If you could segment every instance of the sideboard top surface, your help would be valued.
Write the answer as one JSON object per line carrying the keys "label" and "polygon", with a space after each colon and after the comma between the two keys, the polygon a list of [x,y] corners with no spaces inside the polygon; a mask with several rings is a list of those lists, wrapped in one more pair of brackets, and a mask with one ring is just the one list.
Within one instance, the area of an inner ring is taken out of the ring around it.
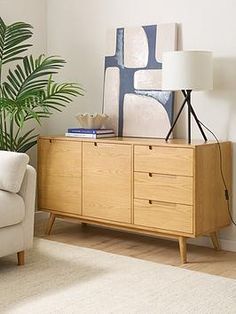
{"label": "sideboard top surface", "polygon": [[57,136],[41,136],[38,138],[42,139],[61,140],[76,141],[81,142],[99,142],[106,143],[127,144],[148,145],[166,146],[177,147],[193,148],[197,146],[216,144],[216,142],[214,141],[209,141],[205,142],[202,140],[193,140],[191,144],[190,145],[186,139],[171,139],[166,142],[165,139],[153,138],[149,138],[127,137],[120,137],[100,138],[96,139],[92,138],[79,138],[75,137]]}

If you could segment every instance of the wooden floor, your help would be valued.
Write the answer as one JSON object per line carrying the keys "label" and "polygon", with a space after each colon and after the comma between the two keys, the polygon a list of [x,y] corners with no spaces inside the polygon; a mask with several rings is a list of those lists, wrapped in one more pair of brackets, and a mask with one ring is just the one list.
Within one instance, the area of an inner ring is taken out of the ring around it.
{"label": "wooden floor", "polygon": [[47,216],[44,212],[43,214],[36,214],[35,236],[65,243],[104,251],[108,252],[160,263],[177,266],[183,268],[222,276],[236,279],[236,253],[223,251],[215,251],[214,249],[196,246],[192,245],[188,245],[188,263],[184,265],[180,265],[179,251],[177,242],[162,239],[143,236],[125,232],[121,232],[91,225],[83,226],[76,220],[72,221],[57,219],[54,225],[50,236],[45,236],[45,229]]}

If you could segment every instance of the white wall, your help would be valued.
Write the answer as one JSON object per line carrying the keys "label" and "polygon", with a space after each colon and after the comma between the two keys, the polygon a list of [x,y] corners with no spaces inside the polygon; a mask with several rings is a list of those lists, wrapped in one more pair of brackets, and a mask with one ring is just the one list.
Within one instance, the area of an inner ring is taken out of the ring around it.
{"label": "white wall", "polygon": [[[220,138],[235,137],[236,133],[231,126],[233,126],[233,105],[236,92],[234,88],[236,80],[236,72],[233,67],[236,63],[236,42],[234,38],[236,27],[234,20],[234,15],[236,4],[234,0],[219,1],[209,0],[192,1],[188,0],[148,0],[144,1],[132,0],[102,0],[98,1],[94,0],[48,0],[48,39],[47,44],[49,53],[57,53],[65,57],[68,63],[61,77],[67,80],[78,80],[86,87],[86,96],[77,100],[75,105],[68,108],[63,115],[63,120],[60,125],[56,122],[60,115],[56,115],[50,120],[49,131],[53,133],[61,133],[70,125],[75,124],[74,114],[79,111],[100,111],[102,102],[103,68],[105,45],[105,36],[107,28],[128,25],[142,25],[155,23],[172,22],[179,22],[179,46],[185,49],[198,49],[213,50],[215,58],[215,88],[213,92],[196,94],[193,101],[197,105],[196,110],[201,118],[216,132]],[[179,127],[178,136],[184,135],[184,130]],[[194,132],[194,136],[198,137],[198,133]]]}
{"label": "white wall", "polygon": [[[177,22],[179,26],[179,49],[213,50],[215,61],[214,90],[210,92],[198,92],[193,95],[193,103],[199,118],[211,128],[220,139],[228,139],[236,143],[236,42],[235,38],[236,30],[235,16],[236,6],[235,0],[216,1],[212,0],[177,0],[116,0],[48,0],[48,26],[47,47],[50,54],[59,54],[66,58],[68,64],[60,77],[64,80],[80,81],[86,89],[86,95],[82,98],[78,98],[74,104],[69,106],[62,114],[56,114],[48,121],[47,130],[48,134],[62,134],[70,126],[76,125],[75,112],[100,112],[102,104],[103,73],[106,30],[111,27],[144,25],[168,22]],[[236,241],[236,228],[232,226],[222,232],[221,238]],[[182,138],[185,134],[185,119],[182,119],[182,123],[178,125],[176,135]],[[200,138],[198,130],[194,127],[193,134],[194,138]],[[234,217],[236,220],[236,197],[234,197]],[[177,96],[177,108],[181,101],[181,97]],[[236,157],[236,144],[234,144],[234,161]],[[234,182],[236,182],[236,171],[234,166]]]}
{"label": "white wall", "polygon": [[22,21],[30,24],[34,27],[33,31],[34,35],[31,41],[33,43],[33,47],[30,48],[30,52],[32,52],[35,56],[41,53],[45,53],[46,49],[46,0],[0,0],[0,16],[2,17],[6,24],[10,24],[18,21]]}
{"label": "white wall", "polygon": [[[33,30],[33,37],[30,41],[33,45],[29,50],[28,54],[32,54],[36,56],[46,52],[46,0],[0,0],[0,15],[4,21],[8,25],[18,21],[22,21],[30,24],[34,27]],[[36,164],[36,148],[33,148],[29,153],[31,160],[31,164],[35,166]],[[44,123],[41,128],[39,126],[37,131],[39,132],[45,127]],[[32,129],[35,125],[35,123],[31,123]]]}

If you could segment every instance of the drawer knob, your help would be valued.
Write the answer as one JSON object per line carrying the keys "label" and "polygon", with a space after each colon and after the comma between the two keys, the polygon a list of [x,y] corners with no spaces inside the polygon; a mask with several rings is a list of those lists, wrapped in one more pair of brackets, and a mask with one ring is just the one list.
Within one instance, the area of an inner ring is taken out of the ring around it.
{"label": "drawer knob", "polygon": [[149,177],[152,177],[153,176],[152,173],[149,173]]}
{"label": "drawer knob", "polygon": [[149,204],[152,204],[152,200],[149,200]]}
{"label": "drawer knob", "polygon": [[149,145],[149,150],[152,150],[152,145]]}
{"label": "drawer knob", "polygon": [[97,142],[94,142],[94,146],[97,146]]}

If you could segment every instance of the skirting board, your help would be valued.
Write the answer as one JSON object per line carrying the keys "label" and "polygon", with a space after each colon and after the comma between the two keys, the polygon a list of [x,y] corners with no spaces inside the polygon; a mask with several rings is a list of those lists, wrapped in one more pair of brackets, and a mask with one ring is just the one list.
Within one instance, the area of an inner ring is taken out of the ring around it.
{"label": "skirting board", "polygon": [[[204,236],[194,239],[188,239],[187,243],[199,246],[208,247],[212,248],[212,244],[210,238],[206,236]],[[236,241],[229,240],[223,239],[220,238],[221,249],[227,251],[229,251],[236,252]],[[35,215],[37,215],[39,219],[45,219],[47,216],[48,218],[48,213],[41,211],[37,211],[36,210]],[[70,222],[74,223],[73,222],[73,220],[70,217]],[[176,241],[175,239],[171,239],[169,240]],[[104,227],[102,228],[108,228],[106,227],[102,226]],[[66,221],[66,218],[65,219]]]}
{"label": "skirting board", "polygon": [[[187,241],[190,245],[191,244],[199,246],[210,247],[212,248],[212,244],[210,238],[206,236],[205,236],[194,239],[190,239]],[[219,238],[221,247],[222,250],[236,252],[236,241],[228,240]]]}

